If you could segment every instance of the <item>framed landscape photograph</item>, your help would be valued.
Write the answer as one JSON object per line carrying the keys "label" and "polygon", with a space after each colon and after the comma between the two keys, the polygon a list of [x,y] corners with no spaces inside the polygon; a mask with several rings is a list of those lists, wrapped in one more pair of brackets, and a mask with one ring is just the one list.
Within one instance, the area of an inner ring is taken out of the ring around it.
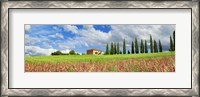
{"label": "framed landscape photograph", "polygon": [[124,1],[120,2],[114,1],[85,1],[81,2],[71,1],[45,1],[41,2],[37,1],[5,1],[1,3],[1,36],[2,40],[1,45],[1,65],[2,85],[1,87],[3,96],[64,96],[73,96],[77,95],[92,96],[152,96],[156,95],[167,96],[198,96],[199,85],[198,81],[199,71],[198,69],[199,65],[199,1],[163,1],[159,2],[151,1]]}
{"label": "framed landscape photograph", "polygon": [[147,24],[139,24],[128,25],[124,24],[100,25],[90,25],[84,24],[72,25],[64,24],[60,25],[38,24],[25,24],[25,72],[175,72],[175,24],[165,24],[159,25]]}

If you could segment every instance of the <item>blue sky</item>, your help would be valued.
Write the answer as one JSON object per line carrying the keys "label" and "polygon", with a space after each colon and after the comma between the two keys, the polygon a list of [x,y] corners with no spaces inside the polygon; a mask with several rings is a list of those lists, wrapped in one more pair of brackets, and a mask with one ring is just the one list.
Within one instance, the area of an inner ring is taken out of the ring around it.
{"label": "blue sky", "polygon": [[140,45],[140,39],[147,40],[149,47],[149,35],[151,34],[153,38],[154,39],[158,42],[159,38],[160,39],[163,46],[163,50],[166,51],[169,49],[169,38],[172,34],[175,29],[175,25],[35,25],[37,24],[31,25],[27,24],[26,26],[25,24],[25,55],[35,55],[49,55],[53,52],[57,51],[58,50],[62,51],[63,53],[67,53],[71,50],[75,50],[78,53],[86,53],[86,50],[93,48],[96,48],[105,51],[105,47],[107,43],[115,42],[119,42],[120,43],[120,47],[122,47],[122,43],[124,38],[126,39],[127,43],[127,50],[131,50],[131,42],[134,41],[134,40],[136,36]]}

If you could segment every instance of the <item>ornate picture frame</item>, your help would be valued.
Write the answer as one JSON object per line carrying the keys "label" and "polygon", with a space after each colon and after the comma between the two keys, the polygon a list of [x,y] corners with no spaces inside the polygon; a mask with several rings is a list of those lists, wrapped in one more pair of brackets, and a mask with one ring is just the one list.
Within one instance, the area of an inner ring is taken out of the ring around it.
{"label": "ornate picture frame", "polygon": [[[44,96],[77,96],[75,95],[93,96],[147,96],[161,95],[164,96],[198,96],[199,94],[199,66],[199,1],[162,1],[158,2],[154,1],[80,1],[24,1],[2,1],[1,4],[1,81],[2,79],[1,88],[2,96],[39,96],[37,95]],[[73,8],[77,9],[80,8],[84,8],[88,9],[93,8],[99,9],[108,8],[112,8],[127,9],[131,8],[140,9],[168,9],[191,9],[191,18],[192,24],[191,22],[192,30],[192,45],[191,49],[192,55],[191,72],[192,70],[191,77],[191,88],[123,88],[90,88],[92,89],[86,88],[64,88],[66,89],[60,88],[9,88],[9,82],[12,80],[9,80],[9,71],[10,73],[9,66],[9,29],[9,25],[11,21],[9,18],[9,10],[12,9],[32,9],[30,8],[37,9],[52,9]]]}

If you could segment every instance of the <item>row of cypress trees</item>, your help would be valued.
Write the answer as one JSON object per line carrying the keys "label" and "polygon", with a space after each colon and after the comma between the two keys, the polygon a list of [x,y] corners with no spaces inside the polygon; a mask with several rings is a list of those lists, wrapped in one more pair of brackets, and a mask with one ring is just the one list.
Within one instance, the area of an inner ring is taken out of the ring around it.
{"label": "row of cypress trees", "polygon": [[[158,51],[157,44],[156,40],[153,41],[151,34],[150,36],[150,52],[153,53],[155,52],[156,54]],[[159,52],[162,52],[162,45],[160,39],[158,44],[159,46]]]}
{"label": "row of cypress trees", "polygon": [[105,54],[112,54],[110,55],[115,54],[122,54],[122,52],[121,52],[119,47],[119,43],[116,44],[116,43],[111,42],[111,47],[109,51],[109,49],[108,42],[106,46],[106,50]]}
{"label": "row of cypress trees", "polygon": [[[123,43],[123,53],[121,51],[119,45],[119,43],[117,43],[111,42],[110,51],[109,49],[108,42],[106,46],[106,50],[105,54],[109,55],[108,54],[114,55],[113,54],[128,54],[126,53],[131,54],[138,54],[139,52],[139,48],[137,38],[135,38],[135,44],[132,40],[131,51],[130,53],[129,49],[127,52],[126,47],[126,41],[124,38]],[[156,53],[158,52],[157,43],[155,39],[153,44],[152,36],[150,34],[150,47],[151,53],[155,52]],[[141,40],[140,49],[140,53],[148,53],[147,41],[145,40],[144,39],[144,43],[142,39]],[[159,42],[159,52],[162,52],[162,45],[160,39]]]}

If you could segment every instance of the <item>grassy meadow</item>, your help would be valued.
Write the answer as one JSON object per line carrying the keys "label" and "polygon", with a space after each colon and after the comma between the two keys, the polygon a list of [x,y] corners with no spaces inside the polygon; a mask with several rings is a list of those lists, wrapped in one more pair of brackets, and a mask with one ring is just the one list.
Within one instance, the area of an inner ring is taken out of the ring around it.
{"label": "grassy meadow", "polygon": [[49,56],[25,56],[25,72],[175,72],[175,53],[173,52],[159,52],[161,53],[132,54],[128,54],[122,55],[124,54],[114,55],[69,55]]}

